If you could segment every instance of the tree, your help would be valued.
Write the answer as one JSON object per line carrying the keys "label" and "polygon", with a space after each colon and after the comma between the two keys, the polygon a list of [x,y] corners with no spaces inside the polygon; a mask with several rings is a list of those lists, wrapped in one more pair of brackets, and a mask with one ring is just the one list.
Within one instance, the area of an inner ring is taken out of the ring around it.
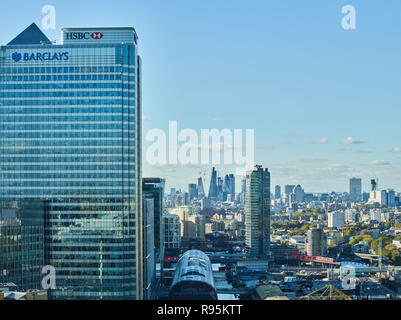
{"label": "tree", "polygon": [[355,237],[349,241],[349,245],[353,245],[358,244],[361,240],[362,242],[363,236],[361,235],[359,235]]}

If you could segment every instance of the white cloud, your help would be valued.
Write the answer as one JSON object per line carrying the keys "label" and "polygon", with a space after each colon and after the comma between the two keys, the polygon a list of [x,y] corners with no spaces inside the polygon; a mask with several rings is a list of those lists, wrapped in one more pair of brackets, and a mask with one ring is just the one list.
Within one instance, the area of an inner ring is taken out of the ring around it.
{"label": "white cloud", "polygon": [[302,159],[292,160],[291,160],[287,162],[292,164],[295,163],[297,164],[302,163],[317,163],[326,162],[329,160],[325,158],[300,158]]}
{"label": "white cloud", "polygon": [[354,138],[353,137],[349,137],[343,140],[342,141],[343,144],[364,144],[368,143],[366,141],[362,141]]}
{"label": "white cloud", "polygon": [[375,160],[370,163],[373,165],[377,165],[384,166],[391,165],[391,163],[387,161],[383,160]]}
{"label": "white cloud", "polygon": [[395,147],[391,150],[394,152],[401,152],[401,148],[399,147]]}
{"label": "white cloud", "polygon": [[320,139],[319,139],[315,141],[312,142],[312,144],[326,144],[328,143],[328,139],[326,138],[322,138]]}

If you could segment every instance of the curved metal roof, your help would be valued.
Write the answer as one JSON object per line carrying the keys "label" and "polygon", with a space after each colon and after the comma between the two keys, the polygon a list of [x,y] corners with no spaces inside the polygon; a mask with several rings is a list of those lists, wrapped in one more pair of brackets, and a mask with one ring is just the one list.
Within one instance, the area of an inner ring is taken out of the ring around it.
{"label": "curved metal roof", "polygon": [[214,288],[215,287],[214,283],[212,267],[209,257],[203,252],[199,250],[192,249],[185,252],[180,259],[177,264],[176,269],[172,283],[171,287],[173,287],[178,283],[185,281],[192,281],[203,282],[208,284]]}

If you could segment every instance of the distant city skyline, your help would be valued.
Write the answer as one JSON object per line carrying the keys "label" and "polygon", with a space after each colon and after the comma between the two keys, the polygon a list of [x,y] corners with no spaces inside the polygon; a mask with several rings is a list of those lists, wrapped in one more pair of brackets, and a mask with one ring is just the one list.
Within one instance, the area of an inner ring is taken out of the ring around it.
{"label": "distant city skyline", "polygon": [[[316,188],[309,188],[304,182],[297,180],[285,181],[282,183],[275,183],[271,176],[271,185],[273,188],[278,184],[281,188],[281,193],[284,194],[284,185],[301,185],[306,193],[320,193],[341,192],[345,192],[349,193],[350,179],[357,178],[362,180],[362,193],[369,193],[371,190],[371,179],[377,179],[379,183],[378,186],[379,190],[389,189],[393,189],[397,192],[401,192],[401,190],[391,185],[384,185],[381,181],[381,179],[376,176],[368,176],[364,179],[359,176],[351,176],[347,177],[344,177],[344,181],[342,181],[343,189],[330,189],[327,187],[319,190]],[[204,169],[201,171],[207,174],[200,174],[196,175],[196,169],[193,169],[194,178],[188,175],[191,174],[191,169],[183,169],[188,170],[188,174],[186,178],[188,183],[179,184],[181,183],[176,183],[172,180],[170,181],[166,180],[166,189],[174,188],[183,191],[188,191],[188,184],[196,183],[199,177],[202,177],[206,197],[209,191],[212,167],[211,165],[209,172]],[[224,169],[219,170],[216,165],[217,177],[224,178],[226,174],[232,173],[230,170]],[[240,181],[246,177],[244,176],[235,176],[238,182],[235,187],[236,194],[241,191]],[[272,176],[270,168],[268,168]]]}

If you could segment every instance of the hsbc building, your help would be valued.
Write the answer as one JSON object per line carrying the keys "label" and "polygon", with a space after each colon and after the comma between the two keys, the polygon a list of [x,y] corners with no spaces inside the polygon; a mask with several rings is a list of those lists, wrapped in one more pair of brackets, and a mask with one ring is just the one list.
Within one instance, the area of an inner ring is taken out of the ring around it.
{"label": "hsbc building", "polygon": [[132,42],[132,37],[134,36],[136,42],[136,34],[132,35],[132,30],[128,30],[125,28],[63,28],[62,31],[62,38],[63,44],[93,44],[106,43],[110,44],[115,43],[119,44]]}
{"label": "hsbc building", "polygon": [[56,288],[49,291],[52,299],[141,299],[143,286],[143,255],[141,205],[142,201],[141,186],[141,62],[138,52],[138,38],[134,28],[63,28],[60,46],[51,41],[36,25],[32,24],[6,45],[0,47],[0,200],[44,200],[47,204],[45,215],[45,264],[54,266],[56,271]]}

